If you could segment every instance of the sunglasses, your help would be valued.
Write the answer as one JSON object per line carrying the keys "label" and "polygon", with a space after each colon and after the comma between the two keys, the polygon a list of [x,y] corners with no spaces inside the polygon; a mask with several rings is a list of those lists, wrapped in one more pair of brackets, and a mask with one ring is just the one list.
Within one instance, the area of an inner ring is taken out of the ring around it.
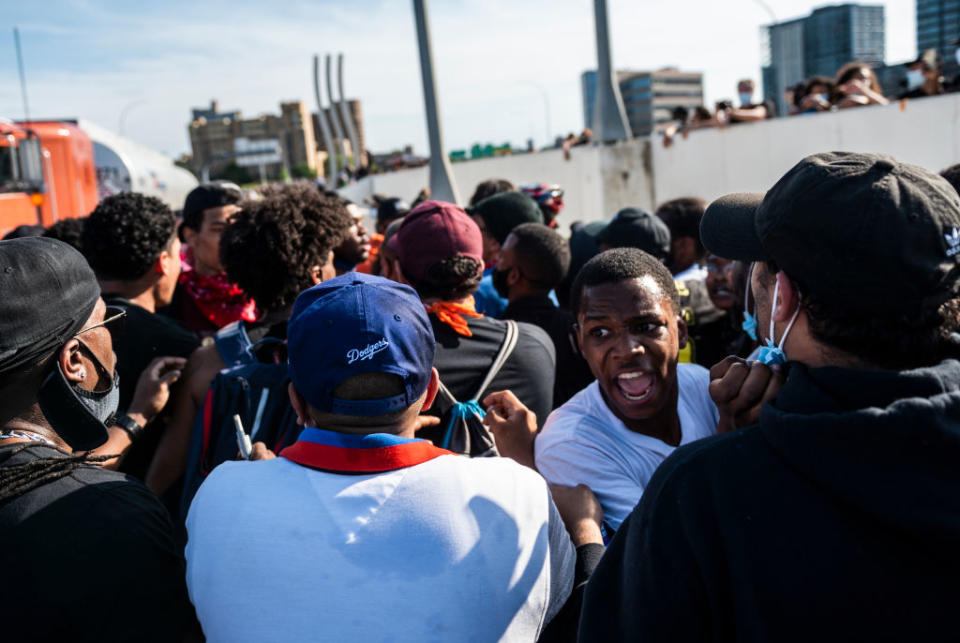
{"label": "sunglasses", "polygon": [[121,334],[125,326],[126,311],[119,307],[107,306],[104,320],[96,324],[92,325],[77,332],[75,336],[82,334],[99,327],[105,327],[114,339]]}

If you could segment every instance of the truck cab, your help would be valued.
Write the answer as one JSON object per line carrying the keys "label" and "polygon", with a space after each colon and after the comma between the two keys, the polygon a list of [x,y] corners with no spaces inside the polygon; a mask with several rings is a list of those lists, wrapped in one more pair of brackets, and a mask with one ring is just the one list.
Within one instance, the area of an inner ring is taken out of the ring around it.
{"label": "truck cab", "polygon": [[98,200],[93,144],[88,136],[73,124],[50,121],[21,123],[0,120],[0,235],[20,225],[51,225],[60,219],[85,216],[94,209]]}

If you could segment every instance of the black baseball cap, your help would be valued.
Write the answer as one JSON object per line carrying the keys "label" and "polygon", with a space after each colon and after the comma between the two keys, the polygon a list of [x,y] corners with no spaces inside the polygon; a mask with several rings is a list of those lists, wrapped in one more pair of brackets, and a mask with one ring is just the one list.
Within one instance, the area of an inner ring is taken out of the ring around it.
{"label": "black baseball cap", "polygon": [[476,215],[482,217],[487,233],[495,239],[498,243],[503,244],[513,229],[519,225],[526,223],[544,223],[543,214],[536,202],[529,196],[521,192],[513,190],[496,194],[464,209],[471,216]]}
{"label": "black baseball cap", "polygon": [[183,207],[183,219],[189,221],[198,214],[208,209],[228,205],[238,204],[243,198],[243,193],[239,186],[231,182],[225,181],[217,181],[199,185],[188,194]]}
{"label": "black baseball cap", "polygon": [[46,237],[27,237],[0,242],[0,323],[0,374],[8,373],[53,353],[80,329],[89,318],[100,296],[100,288],[93,271],[83,256],[71,246],[61,241]]}
{"label": "black baseball cap", "polygon": [[376,216],[378,222],[388,222],[405,216],[410,210],[410,205],[401,199],[397,198],[388,198],[378,202],[376,208]]}
{"label": "black baseball cap", "polygon": [[808,156],[786,173],[766,194],[742,193],[724,196],[709,205],[701,223],[702,242],[713,255],[744,261],[772,261],[799,285],[801,292],[813,293],[837,309],[869,313],[907,313],[940,304],[957,293],[960,282],[960,197],[947,181],[929,170],[880,154],[832,152]]}
{"label": "black baseball cap", "polygon": [[642,250],[662,260],[669,254],[671,237],[669,228],[659,217],[639,208],[630,207],[619,210],[606,228],[597,237],[598,243],[605,244],[611,248],[630,247]]}

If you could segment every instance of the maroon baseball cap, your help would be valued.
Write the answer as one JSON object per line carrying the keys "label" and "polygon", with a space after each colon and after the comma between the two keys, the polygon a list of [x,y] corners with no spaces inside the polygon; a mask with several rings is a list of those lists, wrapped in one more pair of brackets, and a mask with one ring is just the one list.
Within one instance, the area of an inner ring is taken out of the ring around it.
{"label": "maroon baseball cap", "polygon": [[478,226],[463,209],[452,203],[431,200],[423,202],[408,213],[398,231],[390,239],[387,245],[396,252],[404,275],[418,282],[428,281],[427,274],[430,267],[443,260],[457,256],[465,256],[475,259],[482,266],[482,236]]}

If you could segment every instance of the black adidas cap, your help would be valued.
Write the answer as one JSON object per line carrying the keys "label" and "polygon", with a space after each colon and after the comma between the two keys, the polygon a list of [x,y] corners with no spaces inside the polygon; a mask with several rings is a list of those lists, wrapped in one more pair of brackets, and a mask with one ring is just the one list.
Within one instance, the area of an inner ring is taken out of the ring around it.
{"label": "black adidas cap", "polygon": [[790,170],[765,194],[748,193],[732,194],[716,199],[706,210],[701,225],[702,242],[714,255],[745,261],[773,261],[805,291],[840,309],[867,313],[902,313],[937,305],[957,294],[960,283],[960,196],[945,179],[921,167],[903,163],[887,155],[832,152],[808,156]]}

